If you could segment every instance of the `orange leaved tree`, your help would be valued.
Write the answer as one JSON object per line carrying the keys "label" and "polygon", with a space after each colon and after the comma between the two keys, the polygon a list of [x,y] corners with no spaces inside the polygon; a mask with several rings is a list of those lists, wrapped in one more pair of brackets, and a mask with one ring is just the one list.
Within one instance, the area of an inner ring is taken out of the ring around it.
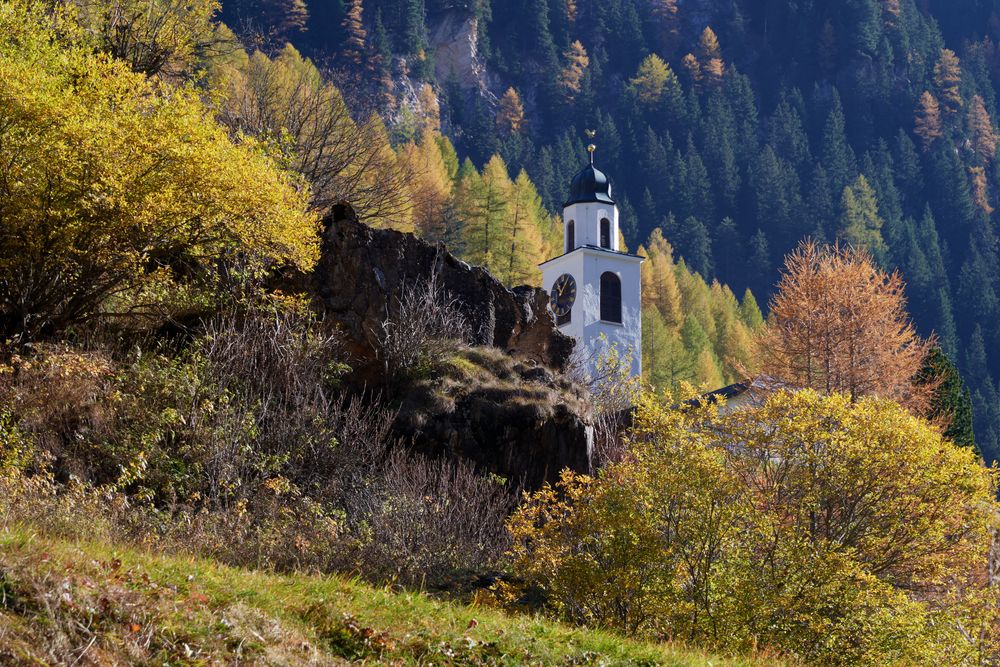
{"label": "orange leaved tree", "polygon": [[926,412],[933,388],[915,385],[914,381],[933,342],[919,337],[907,312],[903,281],[898,271],[890,274],[877,267],[866,250],[846,246],[824,246],[806,239],[787,257],[778,290],[771,300],[768,322],[761,335],[764,372],[797,387],[810,388],[827,393],[840,392],[855,398],[871,395],[892,399],[919,413]]}

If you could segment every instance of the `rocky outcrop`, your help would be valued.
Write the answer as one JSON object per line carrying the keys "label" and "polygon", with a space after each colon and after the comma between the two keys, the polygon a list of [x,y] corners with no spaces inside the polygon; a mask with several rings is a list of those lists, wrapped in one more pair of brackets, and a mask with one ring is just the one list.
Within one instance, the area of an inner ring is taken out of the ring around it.
{"label": "rocky outcrop", "polygon": [[520,362],[499,352],[480,348],[458,351],[439,376],[414,386],[398,410],[398,424],[417,448],[429,454],[464,458],[527,488],[539,488],[544,481],[554,482],[563,468],[582,472],[591,471],[594,436],[592,409],[587,391],[545,368]]}
{"label": "rocky outcrop", "polygon": [[314,289],[324,315],[338,325],[359,384],[381,386],[383,368],[377,359],[378,331],[402,289],[432,277],[452,296],[475,326],[473,346],[457,348],[453,356],[439,361],[440,371],[413,384],[398,399],[397,431],[424,452],[468,458],[487,470],[532,487],[555,478],[563,467],[589,472],[593,442],[592,416],[587,393],[564,376],[574,343],[555,328],[544,291],[532,287],[506,288],[481,267],[472,267],[448,253],[409,234],[370,228],[358,222],[345,207],[340,207],[326,221],[321,258],[314,277]]}
{"label": "rocky outcrop", "polygon": [[444,249],[427,243],[410,234],[371,228],[360,223],[346,207],[338,207],[326,221],[321,258],[316,273],[316,291],[324,311],[340,325],[350,354],[362,366],[374,358],[377,340],[376,335],[403,287],[431,279],[434,271],[439,285],[457,300],[473,326],[474,344],[497,347],[517,357],[560,371],[566,369],[575,341],[557,331],[547,306],[548,298],[543,290],[530,287],[507,288],[481,267],[473,267],[456,258]]}
{"label": "rocky outcrop", "polygon": [[488,84],[486,67],[478,56],[478,20],[466,10],[458,9],[450,9],[435,15],[429,25],[429,44],[434,55],[436,80],[442,84],[453,82],[457,83],[460,89],[467,94],[478,94],[493,105],[497,101]]}

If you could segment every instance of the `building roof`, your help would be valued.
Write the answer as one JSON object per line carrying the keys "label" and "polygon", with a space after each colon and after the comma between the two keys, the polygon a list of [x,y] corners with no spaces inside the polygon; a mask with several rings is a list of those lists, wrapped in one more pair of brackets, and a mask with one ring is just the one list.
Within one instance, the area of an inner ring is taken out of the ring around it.
{"label": "building roof", "polygon": [[743,397],[750,404],[756,406],[762,405],[769,395],[783,389],[790,389],[791,386],[781,381],[766,375],[760,375],[705,393],[698,398],[689,400],[687,404],[693,406],[704,402],[727,405],[736,399]]}
{"label": "building roof", "polygon": [[637,259],[645,261],[646,257],[641,255],[618,251],[611,249],[588,244],[583,244],[566,253],[549,259],[537,265],[542,266],[563,256],[571,254],[579,250],[584,250],[597,251],[603,253],[608,253],[620,257]]}
{"label": "building roof", "polygon": [[611,185],[607,176],[590,163],[572,179],[569,196],[563,207],[579,203],[590,203],[594,202],[614,205],[615,203],[611,196]]}

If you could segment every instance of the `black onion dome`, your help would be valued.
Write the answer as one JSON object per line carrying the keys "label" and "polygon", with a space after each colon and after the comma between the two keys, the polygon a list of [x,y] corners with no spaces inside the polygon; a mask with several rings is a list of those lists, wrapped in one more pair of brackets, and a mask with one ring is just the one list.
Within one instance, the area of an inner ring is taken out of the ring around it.
{"label": "black onion dome", "polygon": [[610,193],[610,183],[608,177],[602,172],[595,168],[593,164],[589,164],[573,178],[569,197],[563,207],[578,203],[586,203],[597,202],[615,205]]}

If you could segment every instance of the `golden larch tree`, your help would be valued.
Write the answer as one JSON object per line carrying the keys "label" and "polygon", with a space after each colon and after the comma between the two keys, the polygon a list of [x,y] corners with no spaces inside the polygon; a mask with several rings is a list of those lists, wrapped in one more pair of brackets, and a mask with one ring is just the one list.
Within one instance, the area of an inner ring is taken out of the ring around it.
{"label": "golden larch tree", "polygon": [[575,22],[578,10],[577,4],[576,0],[565,0],[566,13],[567,19],[571,25]]}
{"label": "golden larch tree", "polygon": [[914,381],[933,342],[920,338],[906,311],[903,280],[898,272],[888,274],[877,267],[867,251],[853,247],[821,246],[808,239],[787,256],[777,293],[772,297],[767,324],[761,335],[764,372],[795,387],[815,389],[827,393],[845,393],[855,400],[867,394],[892,399],[921,414],[926,411],[932,390],[916,385]]}
{"label": "golden larch tree", "polygon": [[420,236],[432,242],[446,241],[448,233],[446,226],[446,215],[453,188],[453,183],[448,171],[438,138],[440,135],[430,130],[426,130],[419,135],[419,141],[406,144],[400,150],[401,157],[411,177],[410,188],[413,194],[413,218],[415,227]]}
{"label": "golden larch tree", "polygon": [[440,114],[440,106],[437,94],[429,83],[425,83],[421,88],[419,94],[420,109],[419,130],[428,130],[434,132],[439,132],[441,127]]}
{"label": "golden larch tree", "polygon": [[651,234],[644,250],[639,252],[648,258],[642,265],[642,305],[655,307],[668,327],[675,330],[683,324],[684,314],[682,308],[681,295],[677,282],[672,247],[664,237],[660,228],[655,228]]}
{"label": "golden larch tree", "polygon": [[989,194],[985,170],[983,166],[968,167],[970,176],[970,180],[972,188],[972,195],[975,205],[987,215],[990,215],[994,210],[989,201]]}
{"label": "golden larch tree", "polygon": [[967,117],[968,129],[972,136],[973,148],[978,158],[984,163],[991,162],[995,156],[997,144],[996,134],[983,100],[981,96],[975,94],[970,104]]}
{"label": "golden larch tree", "polygon": [[583,78],[589,63],[589,57],[584,46],[580,41],[576,39],[564,54],[565,65],[558,78],[558,83],[568,101],[572,101],[580,91]]}
{"label": "golden larch tree", "polygon": [[934,68],[934,81],[940,96],[946,112],[953,113],[959,110],[963,105],[963,100],[960,91],[961,75],[960,62],[954,51],[944,48],[941,52],[940,57]]}
{"label": "golden larch tree", "polygon": [[679,35],[678,24],[678,5],[677,0],[651,0],[651,13],[654,18],[660,43],[663,53],[670,53],[675,46]]}
{"label": "golden larch tree", "polygon": [[525,118],[524,108],[520,97],[516,90],[511,86],[501,98],[496,118],[496,122],[499,129],[506,134],[519,134],[523,126]]}
{"label": "golden larch tree", "polygon": [[920,139],[925,150],[929,149],[936,140],[942,136],[942,132],[940,108],[937,99],[928,91],[924,91],[920,98],[916,111],[915,118],[914,132]]}
{"label": "golden larch tree", "polygon": [[724,75],[724,62],[722,58],[720,46],[716,35],[710,27],[706,26],[701,35],[698,45],[698,58],[703,79],[707,83],[719,83]]}
{"label": "golden larch tree", "polygon": [[663,94],[668,81],[676,77],[667,63],[654,53],[646,57],[640,65],[635,77],[630,80],[631,87],[642,103],[649,105],[653,105],[659,102]]}
{"label": "golden larch tree", "polygon": [[362,0],[350,0],[350,4],[342,24],[347,36],[344,49],[344,56],[356,64],[361,64],[366,48],[366,40],[367,34],[363,22],[363,7]]}
{"label": "golden larch tree", "polygon": [[701,66],[697,58],[691,53],[687,53],[682,59],[682,65],[684,69],[688,74],[692,82],[698,85],[702,79]]}

